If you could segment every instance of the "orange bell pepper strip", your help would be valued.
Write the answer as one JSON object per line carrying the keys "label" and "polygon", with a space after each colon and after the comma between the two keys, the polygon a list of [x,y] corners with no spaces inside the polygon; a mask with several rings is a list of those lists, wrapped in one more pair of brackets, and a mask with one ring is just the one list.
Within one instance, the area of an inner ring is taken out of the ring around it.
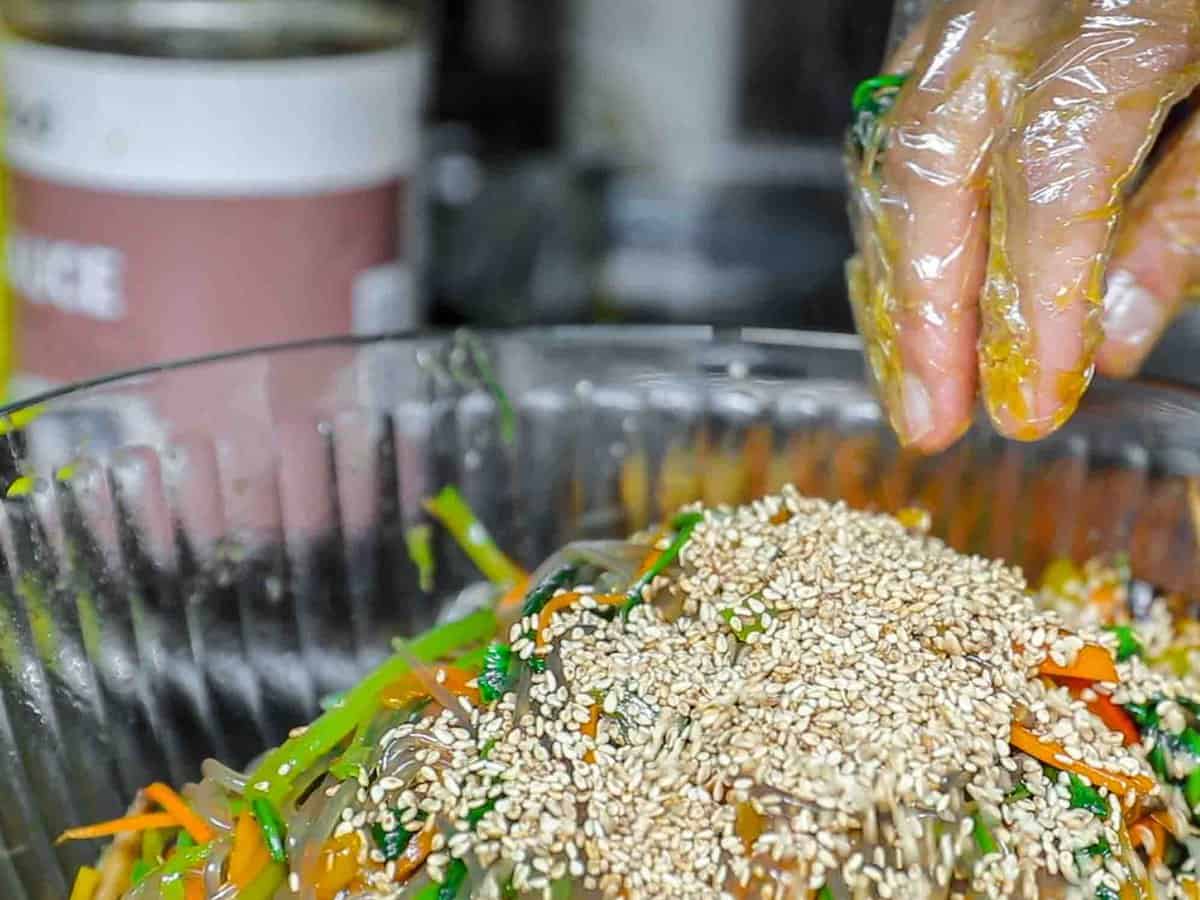
{"label": "orange bell pepper strip", "polygon": [[432,851],[434,833],[433,829],[427,829],[411,839],[402,854],[396,861],[395,880],[399,882],[405,882],[417,872]]}
{"label": "orange bell pepper strip", "polygon": [[576,592],[567,592],[553,597],[543,608],[539,616],[535,640],[535,646],[543,646],[545,642],[545,634],[555,613],[572,605],[577,602],[585,596],[589,597],[599,605],[622,605],[629,599],[624,595],[591,594],[587,595]]}
{"label": "orange bell pepper strip", "polygon": [[239,815],[235,826],[228,867],[227,880],[241,889],[250,885],[271,861],[269,851],[262,837],[261,828],[247,809]]}
{"label": "orange bell pepper strip", "polygon": [[333,838],[324,842],[309,873],[308,881],[312,886],[317,900],[331,900],[354,881],[360,873],[358,858],[361,847],[361,837],[353,832],[342,836]]}
{"label": "orange bell pepper strip", "polygon": [[[1123,735],[1125,745],[1135,745],[1141,741],[1139,732],[1131,717],[1106,694],[1094,691],[1095,699],[1087,701],[1087,708],[1110,729]],[[1079,699],[1085,689],[1092,687],[1093,682],[1070,678],[1056,678],[1055,682],[1068,688],[1073,697]]]}
{"label": "orange bell pepper strip", "polygon": [[1090,682],[1119,682],[1119,678],[1112,655],[1105,647],[1095,644],[1085,644],[1072,664],[1068,666],[1060,666],[1048,657],[1039,667],[1039,675],[1054,678],[1070,678]]}
{"label": "orange bell pepper strip", "polygon": [[[589,712],[589,720],[580,726],[580,733],[590,737],[594,739],[597,735],[598,731],[598,727],[602,709],[600,703],[595,703],[591,705]],[[585,753],[583,758],[585,762],[590,763],[594,762],[595,758],[595,754],[593,750],[589,749]]]}
{"label": "orange bell pepper strip", "polygon": [[1157,814],[1151,813],[1135,821],[1129,828],[1129,833],[1133,844],[1146,847],[1149,859],[1154,866],[1162,863],[1169,829],[1159,818]]}
{"label": "orange bell pepper strip", "polygon": [[752,855],[754,846],[764,829],[765,825],[763,818],[748,801],[737,804],[735,815],[735,832],[742,841],[747,856]]}
{"label": "orange bell pepper strip", "polygon": [[[385,687],[379,695],[379,701],[382,706],[392,709],[403,709],[414,701],[428,696],[429,692],[422,682],[422,678],[435,680],[452,695],[464,697],[475,706],[480,705],[481,701],[478,687],[469,684],[478,677],[476,674],[454,666],[445,665],[426,668],[421,670],[420,677],[412,672]],[[438,681],[439,672],[443,677]]]}
{"label": "orange bell pepper strip", "polygon": [[1049,765],[1086,777],[1093,785],[1105,787],[1123,802],[1130,792],[1142,796],[1149,795],[1155,787],[1155,781],[1150,776],[1111,772],[1094,767],[1082,761],[1069,758],[1061,744],[1052,740],[1045,740],[1018,722],[1011,725],[1010,742],[1015,748]]}

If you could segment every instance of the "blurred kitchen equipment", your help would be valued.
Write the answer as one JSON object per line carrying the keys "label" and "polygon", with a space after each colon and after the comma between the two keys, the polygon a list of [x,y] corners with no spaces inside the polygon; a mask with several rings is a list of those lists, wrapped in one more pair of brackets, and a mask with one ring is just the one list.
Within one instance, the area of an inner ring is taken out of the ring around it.
{"label": "blurred kitchen equipment", "polygon": [[[1062,432],[1039,444],[1007,443],[982,424],[948,453],[926,460],[900,452],[864,383],[858,343],[850,337],[761,330],[563,328],[483,336],[323,341],[151,370],[60,393],[8,415],[26,423],[0,440],[0,464],[14,475],[0,512],[0,897],[62,900],[68,871],[91,858],[94,846],[51,844],[62,828],[115,815],[140,785],[161,777],[176,783],[195,778],[204,754],[238,765],[316,713],[318,697],[347,686],[387,651],[389,637],[426,627],[477,574],[443,531],[433,530],[434,586],[426,594],[404,549],[407,530],[429,523],[421,503],[445,484],[457,485],[503,547],[528,567],[573,538],[622,536],[690,499],[736,503],[790,480],[806,493],[890,511],[916,501],[930,511],[934,531],[959,549],[1007,558],[1037,573],[1049,557],[1128,551],[1135,574],[1186,593],[1200,590],[1197,544],[1187,513],[1187,478],[1200,475],[1200,393],[1176,388],[1100,382]],[[236,384],[227,412],[198,417],[179,402],[192,397],[219,409]],[[492,379],[471,364],[485,352]]]}
{"label": "blurred kitchen equipment", "polygon": [[[477,323],[615,319],[809,325],[850,328],[840,267],[851,246],[845,221],[840,149],[853,85],[878,66],[891,11],[889,0],[862,3],[822,0],[800,4],[779,0],[663,0],[564,0],[549,23],[560,30],[559,85],[549,94],[558,101],[556,152],[533,149],[496,159],[465,113],[448,139],[451,176],[468,171],[463,160],[474,159],[469,187],[452,176],[444,195],[432,178],[438,213],[437,294],[456,318]],[[507,227],[502,244],[487,236],[498,223]],[[494,16],[504,0],[478,0]]]}
{"label": "blurred kitchen equipment", "polygon": [[4,0],[0,5],[11,38],[3,46],[3,83],[8,111],[7,155],[11,192],[8,274],[19,301],[18,348],[21,389],[96,375],[122,367],[280,339],[411,327],[422,318],[414,276],[414,234],[405,221],[412,203],[428,52],[427,29],[419,0],[130,0]]}

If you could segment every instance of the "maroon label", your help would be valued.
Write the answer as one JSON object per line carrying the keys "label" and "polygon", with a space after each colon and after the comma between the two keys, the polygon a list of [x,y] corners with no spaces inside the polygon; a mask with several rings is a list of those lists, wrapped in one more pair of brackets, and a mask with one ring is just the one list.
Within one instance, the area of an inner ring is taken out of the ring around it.
{"label": "maroon label", "polygon": [[366,188],[299,196],[226,197],[161,196],[68,186],[10,169],[9,276],[17,306],[17,367],[24,373],[57,381],[71,381],[125,368],[254,345],[350,332],[355,281],[366,271],[393,261],[400,255],[399,212],[405,191],[402,179]]}

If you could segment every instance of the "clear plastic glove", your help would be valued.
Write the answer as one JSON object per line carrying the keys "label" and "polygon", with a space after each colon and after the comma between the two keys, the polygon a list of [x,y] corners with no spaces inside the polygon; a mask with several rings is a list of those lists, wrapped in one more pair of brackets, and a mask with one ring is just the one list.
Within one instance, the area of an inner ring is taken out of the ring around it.
{"label": "clear plastic glove", "polygon": [[1001,433],[1032,440],[1052,432],[1072,415],[1097,366],[1108,375],[1134,371],[1200,273],[1200,116],[1190,121],[1140,184],[1135,183],[1172,107],[1200,82],[1200,0],[940,0],[894,52],[884,72],[908,74],[901,88],[876,91],[848,141],[854,224],[859,253],[847,266],[851,297],[874,377],[896,431],[907,445],[931,452],[953,443],[969,426],[978,392]]}

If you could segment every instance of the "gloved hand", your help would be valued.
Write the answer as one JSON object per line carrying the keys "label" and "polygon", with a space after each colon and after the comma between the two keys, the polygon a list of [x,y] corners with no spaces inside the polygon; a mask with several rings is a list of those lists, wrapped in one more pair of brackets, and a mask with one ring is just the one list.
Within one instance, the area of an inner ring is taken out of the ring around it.
{"label": "gloved hand", "polygon": [[884,72],[908,74],[898,92],[887,85],[858,97],[863,108],[849,141],[852,211],[859,253],[848,265],[851,299],[878,387],[895,429],[906,444],[930,452],[953,443],[970,424],[978,391],[1000,432],[1022,439],[1041,438],[1070,418],[1097,365],[1108,375],[1132,374],[1200,272],[1200,116],[1187,125],[1139,185],[1141,170],[1171,107],[1200,83],[1200,0],[940,0],[893,55]]}

